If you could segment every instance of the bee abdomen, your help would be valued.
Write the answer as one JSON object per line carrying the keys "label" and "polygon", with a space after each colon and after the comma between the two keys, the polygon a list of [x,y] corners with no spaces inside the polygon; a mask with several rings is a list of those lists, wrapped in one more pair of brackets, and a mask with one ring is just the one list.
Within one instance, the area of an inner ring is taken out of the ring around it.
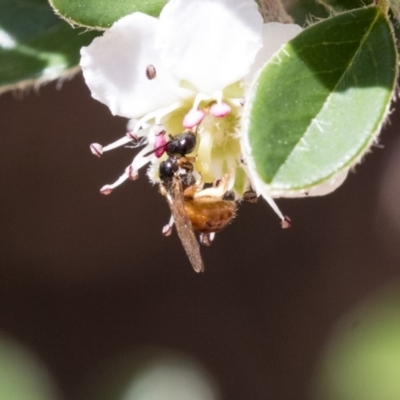
{"label": "bee abdomen", "polygon": [[232,221],[236,214],[236,205],[234,201],[226,201],[222,200],[212,201],[201,201],[197,199],[195,200],[189,200],[185,201],[185,208],[188,216],[191,221],[193,229],[202,233],[208,233],[219,232],[224,228]]}

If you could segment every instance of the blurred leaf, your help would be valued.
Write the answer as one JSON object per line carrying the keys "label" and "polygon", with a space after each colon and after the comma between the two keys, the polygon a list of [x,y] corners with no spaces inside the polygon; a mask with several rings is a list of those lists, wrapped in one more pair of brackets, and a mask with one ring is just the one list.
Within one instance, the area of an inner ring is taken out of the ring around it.
{"label": "blurred leaf", "polygon": [[54,400],[56,397],[54,384],[50,379],[47,373],[38,361],[32,355],[19,345],[1,337],[0,340],[0,400]]}
{"label": "blurred leaf", "polygon": [[67,21],[72,24],[98,29],[104,29],[109,27],[116,21],[122,17],[135,12],[139,11],[149,15],[157,17],[163,7],[167,2],[167,0],[78,0],[48,0],[56,12],[58,14]]}
{"label": "blurred leaf", "polygon": [[186,399],[195,400],[216,400],[220,399],[219,391],[212,376],[195,360],[181,353],[153,348],[141,348],[132,353],[128,352],[120,359],[114,360],[106,365],[100,365],[100,367],[88,382],[88,385],[77,399],[116,400],[182,400]]}
{"label": "blurred leaf", "polygon": [[370,146],[386,117],[395,86],[397,70],[397,54],[391,28],[385,15],[376,7],[369,7],[342,14],[316,24],[305,30],[290,42],[265,66],[254,85],[246,103],[247,123],[248,142],[254,167],[253,173],[263,181],[272,193],[308,189],[325,181],[357,162]]}
{"label": "blurred leaf", "polygon": [[63,75],[72,68],[77,66],[79,62],[79,49],[83,46],[89,44],[97,34],[93,32],[84,33],[80,30],[74,30],[54,14],[46,0],[1,0],[0,8],[0,92],[27,85],[55,79]]}
{"label": "blurred leaf", "polygon": [[386,288],[355,309],[341,321],[339,328],[331,338],[316,371],[315,379],[313,387],[315,400],[392,400],[400,398],[400,289],[398,284]]}

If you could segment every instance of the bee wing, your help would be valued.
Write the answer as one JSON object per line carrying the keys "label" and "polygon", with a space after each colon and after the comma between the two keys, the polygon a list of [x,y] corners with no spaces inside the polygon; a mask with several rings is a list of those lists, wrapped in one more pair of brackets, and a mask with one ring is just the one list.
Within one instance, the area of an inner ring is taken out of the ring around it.
{"label": "bee wing", "polygon": [[200,251],[200,247],[193,230],[191,222],[186,212],[185,207],[181,183],[178,179],[174,179],[172,186],[167,192],[167,200],[173,216],[178,235],[181,241],[187,255],[193,267],[196,272],[204,272],[204,266]]}

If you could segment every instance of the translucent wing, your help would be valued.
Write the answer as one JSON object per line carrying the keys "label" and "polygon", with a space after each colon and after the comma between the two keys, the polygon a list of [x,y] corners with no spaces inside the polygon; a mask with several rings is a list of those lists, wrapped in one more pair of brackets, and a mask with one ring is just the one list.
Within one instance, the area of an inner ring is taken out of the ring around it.
{"label": "translucent wing", "polygon": [[174,220],[178,235],[189,259],[193,267],[196,272],[204,272],[204,266],[200,251],[200,247],[193,230],[191,222],[186,212],[184,202],[182,191],[182,186],[180,180],[175,178],[172,183],[171,187],[167,191],[167,201],[171,210]]}

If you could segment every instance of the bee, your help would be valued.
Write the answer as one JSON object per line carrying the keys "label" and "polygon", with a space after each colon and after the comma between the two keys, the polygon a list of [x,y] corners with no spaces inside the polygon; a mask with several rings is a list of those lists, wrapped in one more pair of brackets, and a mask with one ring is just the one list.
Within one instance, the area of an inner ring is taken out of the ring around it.
{"label": "bee", "polygon": [[[174,136],[164,147],[169,159],[160,163],[159,170],[161,185],[161,191],[166,197],[178,235],[195,272],[204,272],[204,264],[201,256],[199,244],[193,230],[199,231],[201,244],[210,245],[214,235],[230,223],[236,214],[236,202],[232,200],[225,200],[224,196],[227,190],[229,181],[229,174],[226,174],[217,186],[200,190],[193,173],[195,158],[186,156],[196,147],[196,135],[189,131]],[[164,232],[167,236],[171,231],[172,225],[172,220]]]}

